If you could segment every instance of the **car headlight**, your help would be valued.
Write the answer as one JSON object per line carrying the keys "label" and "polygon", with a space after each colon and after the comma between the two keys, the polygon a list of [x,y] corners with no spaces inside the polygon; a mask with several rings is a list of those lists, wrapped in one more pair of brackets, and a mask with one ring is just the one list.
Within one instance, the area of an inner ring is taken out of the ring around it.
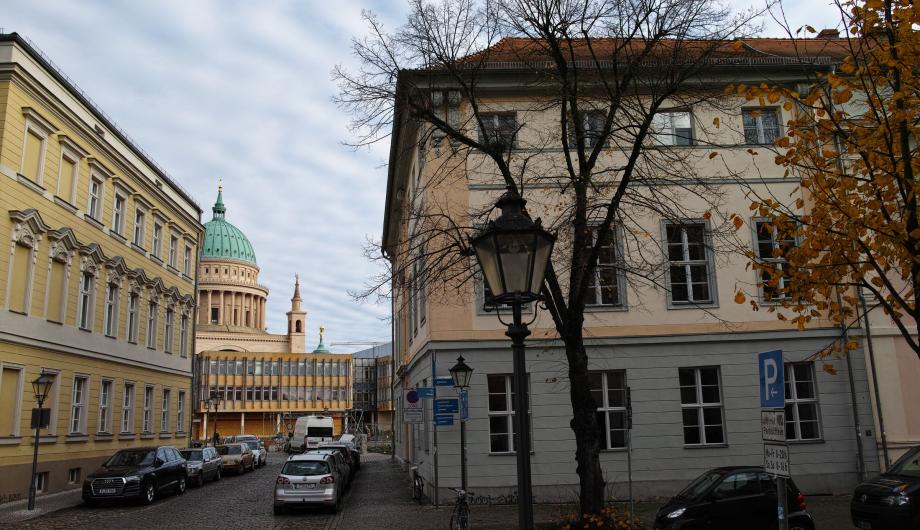
{"label": "car headlight", "polygon": [[685,513],[686,509],[682,507],[672,511],[665,516],[670,519],[674,519],[679,517]]}
{"label": "car headlight", "polygon": [[200,469],[202,467],[202,463],[196,462],[190,462],[188,463],[187,464],[187,468],[192,470],[196,469]]}
{"label": "car headlight", "polygon": [[908,505],[910,501],[910,497],[903,493],[899,493],[901,494],[887,496],[882,499],[882,503],[891,506],[895,506],[895,507]]}
{"label": "car headlight", "polygon": [[140,480],[140,476],[136,475],[131,475],[133,476],[129,476],[125,477],[125,480],[128,482],[139,482]]}

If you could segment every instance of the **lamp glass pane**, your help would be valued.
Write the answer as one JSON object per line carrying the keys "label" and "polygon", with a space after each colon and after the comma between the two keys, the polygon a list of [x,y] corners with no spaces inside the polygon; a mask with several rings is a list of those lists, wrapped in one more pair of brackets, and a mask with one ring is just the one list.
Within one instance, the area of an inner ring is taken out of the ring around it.
{"label": "lamp glass pane", "polygon": [[495,241],[493,237],[486,237],[476,241],[474,247],[486,284],[490,289],[495,297],[506,292],[502,281],[495,246]]}
{"label": "lamp glass pane", "polygon": [[[534,238],[532,233],[523,233],[508,232],[496,234],[497,247],[507,294],[517,292],[524,293],[528,292],[529,286],[528,281],[530,276],[532,259],[534,247]],[[499,294],[493,290],[494,295],[499,296]]]}
{"label": "lamp glass pane", "polygon": [[552,239],[541,233],[536,237],[536,249],[534,255],[533,274],[531,279],[530,292],[536,295],[540,293],[544,278],[547,265],[548,265],[553,244]]}

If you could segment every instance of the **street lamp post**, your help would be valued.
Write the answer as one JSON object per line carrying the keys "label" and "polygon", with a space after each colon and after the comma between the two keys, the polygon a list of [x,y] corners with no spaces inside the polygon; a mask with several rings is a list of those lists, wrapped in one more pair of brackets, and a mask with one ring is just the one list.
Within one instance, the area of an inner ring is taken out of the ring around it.
{"label": "street lamp post", "polygon": [[213,416],[213,428],[212,443],[217,434],[217,424],[216,413],[223,400],[221,393],[217,391],[211,391],[209,397],[205,402],[207,409]]}
{"label": "street lamp post", "polygon": [[32,383],[33,390],[35,399],[38,406],[33,412],[32,420],[35,427],[33,461],[32,466],[31,481],[29,489],[28,510],[34,510],[35,501],[38,459],[40,431],[46,419],[50,419],[50,413],[46,415],[42,405],[47,397],[54,380],[54,375],[42,372]]}
{"label": "street lamp post", "polygon": [[[467,391],[472,373],[472,368],[467,365],[463,357],[459,356],[456,363],[449,371],[453,379],[454,385],[462,397]],[[466,445],[466,419],[461,416],[460,423],[461,475],[461,489],[467,491],[467,468]]]}
{"label": "street lamp post", "polygon": [[530,334],[527,324],[521,320],[522,305],[539,300],[546,269],[549,263],[555,238],[541,227],[540,220],[532,221],[524,211],[526,201],[510,189],[496,203],[502,214],[472,239],[471,244],[476,255],[486,283],[493,295],[492,301],[497,305],[510,303],[514,319],[508,324],[506,335],[512,339],[515,443],[519,505],[519,526],[523,529],[534,528],[530,459],[531,443],[524,339]]}

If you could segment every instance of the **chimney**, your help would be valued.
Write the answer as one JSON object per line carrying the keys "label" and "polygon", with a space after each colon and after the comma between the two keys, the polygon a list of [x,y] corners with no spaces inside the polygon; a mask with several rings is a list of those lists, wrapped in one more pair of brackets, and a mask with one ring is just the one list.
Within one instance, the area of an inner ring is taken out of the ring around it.
{"label": "chimney", "polygon": [[820,39],[835,39],[839,38],[839,30],[831,28],[826,28],[828,29],[823,29],[819,32],[815,38]]}

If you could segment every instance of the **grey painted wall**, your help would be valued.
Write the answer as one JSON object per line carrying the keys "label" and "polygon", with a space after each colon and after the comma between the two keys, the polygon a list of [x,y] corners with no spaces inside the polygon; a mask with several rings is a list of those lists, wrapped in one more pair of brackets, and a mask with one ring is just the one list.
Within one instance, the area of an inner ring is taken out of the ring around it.
{"label": "grey painted wall", "polygon": [[[835,331],[809,332],[737,333],[719,335],[599,340],[588,350],[591,370],[625,369],[633,401],[632,460],[634,492],[638,497],[669,496],[705,470],[724,465],[762,465],[762,450],[756,354],[782,348],[786,362],[801,362],[830,342]],[[535,497],[539,500],[576,500],[577,492],[568,380],[564,353],[558,344],[528,341],[527,364],[531,380],[531,403],[533,430],[532,471]],[[430,352],[437,351],[437,375],[446,376],[460,353],[474,370],[470,391],[470,420],[467,425],[469,489],[478,495],[507,495],[516,488],[516,463],[514,454],[489,454],[487,374],[511,374],[510,345],[492,341],[458,343],[434,343],[408,367],[406,387],[421,386],[424,379],[431,378]],[[794,480],[806,494],[850,492],[858,482],[856,441],[846,360],[818,361],[815,368],[822,436],[821,441],[790,443],[791,465]],[[678,367],[720,366],[726,445],[717,447],[685,447],[683,443]],[[879,471],[862,351],[851,352],[865,461],[868,475]],[[459,423],[451,427],[438,427],[438,475],[442,499],[450,499],[449,487],[459,487]],[[601,458],[611,498],[626,498],[627,456],[625,450],[602,451]],[[419,470],[427,482],[434,482],[433,427],[428,427],[427,451],[418,446],[410,458],[422,462]],[[426,445],[425,425],[414,426],[416,442]],[[439,387],[440,397],[455,397],[452,387]],[[820,369],[827,361],[838,371],[834,376]],[[397,454],[401,456],[405,437],[397,440]]]}

